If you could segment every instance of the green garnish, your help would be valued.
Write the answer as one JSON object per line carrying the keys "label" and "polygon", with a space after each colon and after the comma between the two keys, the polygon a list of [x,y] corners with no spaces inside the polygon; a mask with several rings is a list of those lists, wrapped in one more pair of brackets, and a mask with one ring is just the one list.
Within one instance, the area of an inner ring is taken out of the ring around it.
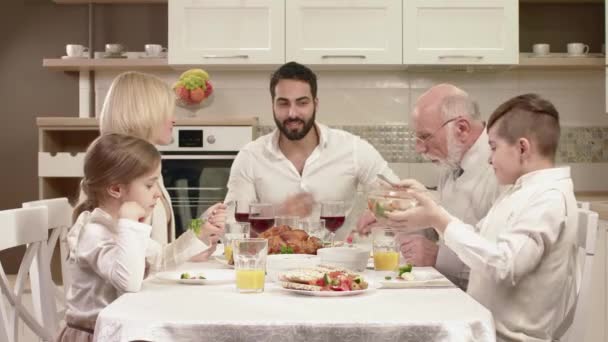
{"label": "green garnish", "polygon": [[385,276],[385,280],[390,280],[393,278],[390,276]]}
{"label": "green garnish", "polygon": [[400,266],[398,272],[398,276],[400,277],[405,273],[411,272],[412,270],[412,264],[407,263],[406,265],[402,266]]}
{"label": "green garnish", "polygon": [[361,279],[359,278],[355,278],[354,281],[356,284],[360,284],[361,283]]}
{"label": "green garnish", "polygon": [[200,279],[204,280],[206,279],[203,275],[193,276],[192,276],[188,273],[182,273],[180,277],[180,279],[184,279],[188,280],[193,279]]}
{"label": "green garnish", "polygon": [[330,283],[330,279],[327,273],[325,273],[323,278],[325,285],[329,285]]}
{"label": "green garnish", "polygon": [[192,230],[195,234],[197,236],[199,236],[203,225],[204,225],[205,222],[206,221],[200,218],[196,218],[191,220],[188,226],[188,229]]}
{"label": "green garnish", "polygon": [[280,254],[293,254],[294,252],[292,247],[290,246],[282,246],[281,245]]}
{"label": "green garnish", "polygon": [[386,217],[384,207],[379,203],[381,202],[376,202],[375,205],[375,211],[376,215],[382,217]]}
{"label": "green garnish", "polygon": [[182,273],[180,277],[180,279],[190,279],[190,277],[189,273]]}

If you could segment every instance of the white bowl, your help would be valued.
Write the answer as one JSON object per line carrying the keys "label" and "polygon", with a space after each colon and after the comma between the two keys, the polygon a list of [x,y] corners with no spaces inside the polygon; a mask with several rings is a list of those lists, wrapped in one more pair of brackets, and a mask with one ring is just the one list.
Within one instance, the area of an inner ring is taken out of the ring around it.
{"label": "white bowl", "polygon": [[267,256],[267,274],[270,280],[277,281],[279,274],[291,269],[300,268],[308,268],[318,266],[321,262],[320,257],[316,255],[304,254],[273,254]]}
{"label": "white bowl", "polygon": [[367,265],[369,255],[369,251],[362,248],[352,247],[331,247],[329,248],[322,248],[317,250],[317,254],[320,258],[322,264],[331,264],[341,266],[359,272],[364,271]]}

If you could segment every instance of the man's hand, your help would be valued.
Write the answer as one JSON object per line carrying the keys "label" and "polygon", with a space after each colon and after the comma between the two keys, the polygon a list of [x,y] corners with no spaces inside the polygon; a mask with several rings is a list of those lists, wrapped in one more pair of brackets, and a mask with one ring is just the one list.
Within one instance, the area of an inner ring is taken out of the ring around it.
{"label": "man's hand", "polygon": [[226,219],[226,205],[222,203],[217,203],[209,208],[206,212],[207,218],[200,231],[199,238],[204,242],[209,245],[216,245],[219,239],[224,233],[224,226]]}
{"label": "man's hand", "polygon": [[357,222],[356,229],[357,233],[362,236],[366,236],[370,234],[373,226],[377,222],[376,218],[373,214],[369,209],[366,209],[362,215],[358,220]]}
{"label": "man's hand", "polygon": [[314,202],[314,199],[311,193],[306,192],[302,192],[288,197],[278,209],[277,215],[286,216],[297,216],[301,218],[309,216],[311,214]]}
{"label": "man's hand", "polygon": [[401,252],[405,260],[415,266],[435,266],[439,248],[437,244],[422,235],[414,234],[400,234],[397,238],[398,244],[399,242]]}

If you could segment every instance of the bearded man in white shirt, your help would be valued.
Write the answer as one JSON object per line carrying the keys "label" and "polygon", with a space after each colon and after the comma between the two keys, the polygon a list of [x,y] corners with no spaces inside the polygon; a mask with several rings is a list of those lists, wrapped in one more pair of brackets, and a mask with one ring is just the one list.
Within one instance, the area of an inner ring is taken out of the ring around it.
{"label": "bearded man in white shirt", "polygon": [[420,202],[418,207],[402,212],[388,214],[391,225],[413,230],[420,227],[433,226],[445,242],[471,269],[468,293],[492,312],[499,341],[558,341],[571,323],[569,312],[574,308],[578,259],[577,234],[577,209],[569,167],[555,167],[555,156],[560,135],[559,114],[551,103],[534,94],[526,94],[511,99],[497,108],[488,121],[489,144],[492,152],[489,160],[500,184],[509,186],[500,196],[484,218],[475,226],[463,222],[450,214],[426,194],[415,190],[409,192]]}
{"label": "bearded man in white shirt", "polygon": [[[440,173],[437,192],[440,204],[456,217],[469,224],[475,224],[484,217],[499,193],[499,187],[491,166],[487,163],[490,153],[485,125],[481,120],[477,104],[472,100],[466,92],[450,84],[441,84],[431,88],[418,98],[411,116],[411,121],[416,137],[416,151],[441,169]],[[442,241],[436,242],[428,238],[428,234],[404,234],[399,237],[402,254],[406,260],[416,266],[433,266],[462,289],[466,289],[468,278],[468,268]],[[359,233],[368,234],[375,221],[371,212],[366,212],[358,223]],[[426,188],[416,180],[408,179],[400,182],[400,186],[422,190]]]}
{"label": "bearded man in white shirt", "polygon": [[[278,214],[296,215],[303,217],[311,214],[313,202],[332,201],[343,201],[345,205],[346,222],[342,227],[351,227],[352,220],[349,216],[359,186],[365,187],[375,182],[378,174],[382,174],[393,181],[398,179],[381,155],[366,141],[345,131],[330,128],[315,121],[318,104],[316,75],[306,66],[293,62],[285,64],[273,73],[270,83],[274,120],[277,127],[272,133],[261,137],[246,145],[238,154],[232,166],[228,186],[226,201],[257,202],[271,203],[276,205]],[[336,232],[336,238],[344,238],[350,229],[341,229]]]}

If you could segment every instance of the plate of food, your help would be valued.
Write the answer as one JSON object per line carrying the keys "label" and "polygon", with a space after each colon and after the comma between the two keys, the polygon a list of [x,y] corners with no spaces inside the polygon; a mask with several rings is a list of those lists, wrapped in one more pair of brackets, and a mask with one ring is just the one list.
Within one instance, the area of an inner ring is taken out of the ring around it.
{"label": "plate of food", "polygon": [[287,292],[303,295],[325,297],[351,296],[366,293],[376,288],[360,274],[359,274],[344,268],[328,265],[322,265],[317,267],[296,269],[288,271],[280,275],[280,280],[279,284],[281,289]]}
{"label": "plate of food", "polygon": [[233,283],[236,279],[234,271],[230,270],[212,269],[197,271],[181,271],[161,272],[156,275],[157,278],[166,281],[192,285],[215,285]]}
{"label": "plate of food", "polygon": [[394,272],[387,273],[380,282],[381,287],[385,289],[398,289],[409,288],[432,287],[450,287],[454,286],[448,279],[437,271],[431,268],[413,268],[409,263],[403,266],[400,266],[398,270]]}

